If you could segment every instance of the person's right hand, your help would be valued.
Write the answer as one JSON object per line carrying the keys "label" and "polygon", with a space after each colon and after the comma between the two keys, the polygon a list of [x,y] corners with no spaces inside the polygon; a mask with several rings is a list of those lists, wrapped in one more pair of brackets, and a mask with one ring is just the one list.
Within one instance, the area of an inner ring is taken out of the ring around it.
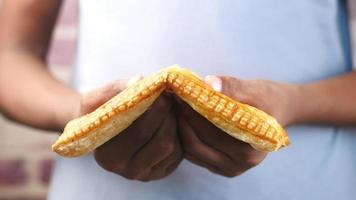
{"label": "person's right hand", "polygon": [[[97,162],[102,168],[131,180],[150,181],[160,179],[167,176],[174,171],[182,159],[182,151],[176,131],[176,120],[174,115],[172,102],[170,96],[166,94],[162,94],[150,107],[145,113],[136,120],[125,130],[101,146],[96,149],[94,155]],[[127,81],[120,80],[81,96],[82,98],[78,115],[82,115],[92,111],[99,106],[124,89]]]}

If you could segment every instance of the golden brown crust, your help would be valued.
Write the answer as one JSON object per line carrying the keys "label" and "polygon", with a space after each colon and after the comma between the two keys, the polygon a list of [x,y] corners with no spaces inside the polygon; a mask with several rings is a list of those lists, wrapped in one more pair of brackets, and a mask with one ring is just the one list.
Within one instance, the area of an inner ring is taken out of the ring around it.
{"label": "golden brown crust", "polygon": [[63,133],[52,146],[52,150],[62,156],[73,157],[83,155],[93,150],[118,134],[127,127],[142,114],[149,107],[165,88],[165,77],[160,74],[156,74],[156,75],[149,77],[130,86],[126,89],[98,108],[93,112],[76,119],[70,121],[66,126]]}
{"label": "golden brown crust", "polygon": [[66,126],[64,132],[51,148],[60,155],[70,157],[83,155],[93,150],[113,137],[129,126],[135,120],[147,109],[160,94],[164,90],[168,88],[183,100],[188,103],[191,107],[218,127],[233,137],[248,143],[256,149],[262,151],[275,151],[284,146],[289,144],[288,136],[284,130],[273,117],[258,109],[246,104],[240,103],[232,99],[225,95],[213,90],[209,86],[190,71],[175,66],[164,69],[155,75],[146,78],[130,86],[125,90],[91,113],[71,121]]}
{"label": "golden brown crust", "polygon": [[195,110],[225,132],[238,139],[251,144],[255,149],[262,151],[275,151],[284,146],[288,145],[289,143],[288,137],[285,131],[273,117],[258,109],[246,104],[240,103],[221,93],[215,91],[210,88],[210,86],[185,69],[178,69],[168,74],[168,85],[174,92],[177,95],[191,106]]}

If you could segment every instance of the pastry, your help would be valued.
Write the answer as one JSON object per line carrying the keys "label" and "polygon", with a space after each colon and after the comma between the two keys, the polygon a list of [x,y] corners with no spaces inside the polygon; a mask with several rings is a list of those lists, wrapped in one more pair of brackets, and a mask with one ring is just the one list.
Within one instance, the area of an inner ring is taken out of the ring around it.
{"label": "pastry", "polygon": [[187,103],[196,111],[225,132],[235,138],[248,143],[257,150],[268,152],[275,151],[289,144],[288,136],[282,126],[273,117],[262,111],[249,105],[238,102],[225,95],[214,90],[197,76],[188,70],[179,67],[175,65],[164,69],[157,73],[133,84],[94,111],[81,117],[72,120],[66,125],[63,133],[52,146],[53,151],[62,156],[72,157],[84,155],[92,151],[96,148],[117,135],[135,121],[154,101],[165,90],[170,90]]}

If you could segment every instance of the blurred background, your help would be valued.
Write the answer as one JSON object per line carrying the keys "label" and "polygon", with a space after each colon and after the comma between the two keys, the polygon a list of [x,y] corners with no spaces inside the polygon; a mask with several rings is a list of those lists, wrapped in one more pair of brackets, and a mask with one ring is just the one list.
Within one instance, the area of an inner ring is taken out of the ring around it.
{"label": "blurred background", "polygon": [[[11,122],[0,115],[0,200],[44,200],[46,198],[53,162],[54,155],[50,150],[51,143],[57,138],[58,133],[51,133],[37,130]],[[77,27],[77,1],[73,0],[67,0],[62,7],[53,38],[49,59],[49,66],[54,75],[64,82],[68,82],[70,78],[70,71],[75,54],[75,50]]]}
{"label": "blurred background", "polygon": [[[44,200],[46,197],[55,155],[50,150],[51,143],[57,138],[57,134],[37,130],[11,122],[3,118],[0,113],[0,200]],[[75,54],[78,14],[78,8],[77,1],[73,0],[67,0],[62,7],[53,38],[49,59],[49,66],[54,75],[64,82],[70,81],[70,72]],[[356,37],[356,1],[349,1],[351,32]],[[353,46],[356,46],[356,40],[353,40]],[[352,56],[355,60],[356,56]]]}

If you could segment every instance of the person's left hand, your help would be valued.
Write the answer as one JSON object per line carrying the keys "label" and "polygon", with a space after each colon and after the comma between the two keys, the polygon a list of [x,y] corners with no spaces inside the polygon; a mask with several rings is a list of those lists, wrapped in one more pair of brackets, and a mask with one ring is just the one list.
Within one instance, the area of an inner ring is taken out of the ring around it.
{"label": "person's left hand", "polygon": [[[177,99],[178,124],[180,136],[185,153],[184,157],[190,161],[196,164],[206,168],[211,171],[218,174],[229,177],[234,177],[259,164],[265,157],[268,153],[257,151],[248,144],[238,140],[232,137],[218,128],[192,109],[189,105]],[[249,81],[241,80],[231,77],[214,77],[207,78],[207,82],[215,89],[237,100],[257,107],[276,117],[278,121],[282,121],[282,125],[287,125],[290,121],[291,117],[286,115],[290,96],[289,90],[289,86],[269,81]]]}
{"label": "person's left hand", "polygon": [[184,151],[184,158],[215,173],[228,177],[233,177],[238,175],[261,162],[264,158],[267,155],[254,149],[248,144],[238,140],[232,137],[218,128],[194,110],[187,104],[183,102],[180,102],[177,109],[178,127],[179,133]]}

